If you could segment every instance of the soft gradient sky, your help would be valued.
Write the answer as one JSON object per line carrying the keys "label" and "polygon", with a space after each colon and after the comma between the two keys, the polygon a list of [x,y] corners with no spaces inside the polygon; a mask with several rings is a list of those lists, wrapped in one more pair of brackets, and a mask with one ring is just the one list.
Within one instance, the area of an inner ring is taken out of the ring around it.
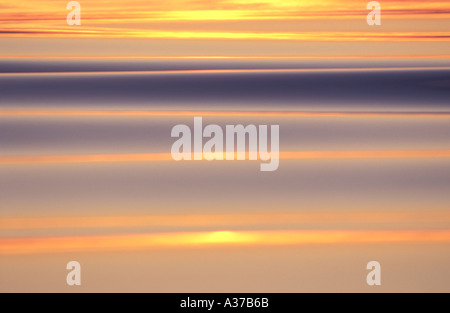
{"label": "soft gradient sky", "polygon": [[[67,1],[0,1],[0,291],[141,291],[166,292],[431,291],[450,291],[450,107],[450,1],[381,1],[382,26],[367,26],[365,1],[277,1],[273,0],[173,1],[80,1],[82,26],[66,25]],[[203,116],[205,124],[280,124],[280,168],[273,173],[259,172],[259,162],[175,162],[170,158],[171,128],[177,124],[192,125],[193,116]],[[66,264],[75,259],[82,265],[82,286],[76,290],[65,285]],[[374,259],[382,264],[382,287],[371,288],[366,285],[366,263]]]}

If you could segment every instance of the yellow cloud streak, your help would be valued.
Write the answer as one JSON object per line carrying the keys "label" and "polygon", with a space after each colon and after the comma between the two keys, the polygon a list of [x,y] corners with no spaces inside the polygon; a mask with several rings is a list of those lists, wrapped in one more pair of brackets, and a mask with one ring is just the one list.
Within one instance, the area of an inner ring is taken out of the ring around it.
{"label": "yellow cloud streak", "polygon": [[[50,1],[41,1],[37,3],[27,0],[8,4],[0,11],[0,19],[4,23],[0,29],[0,36],[9,37],[87,37],[185,39],[222,39],[340,41],[352,40],[365,41],[447,41],[449,36],[449,32],[368,32],[365,18],[368,12],[366,4],[356,0],[350,1],[325,0],[317,1],[274,1],[270,0],[254,1],[188,1],[178,0],[158,2],[124,1],[97,1],[81,6],[82,26],[73,28],[65,25],[65,18],[68,12],[64,5]],[[361,20],[360,32],[297,32],[293,31],[281,32],[252,32],[236,29],[236,22],[245,20],[262,21],[283,21],[307,19],[315,23],[323,23],[330,19],[349,20]],[[398,19],[424,18],[443,19],[448,18],[450,6],[449,2],[435,1],[410,1],[407,6],[398,2],[387,1],[382,4],[383,19]],[[207,27],[193,24],[204,21],[221,21],[225,23],[223,31],[207,31]],[[164,23],[181,22],[187,23],[182,31],[174,31],[164,29]],[[161,25],[164,30],[156,30],[154,25]]]}
{"label": "yellow cloud streak", "polygon": [[291,231],[277,230],[275,231],[226,231],[204,232],[173,233],[134,234],[55,237],[31,238],[0,238],[0,255],[34,254],[39,253],[90,252],[139,250],[140,249],[179,248],[221,246],[240,246],[244,245],[259,246],[321,244],[365,244],[388,243],[450,243],[450,230],[375,230],[371,231],[361,230],[297,230]]}
{"label": "yellow cloud streak", "polygon": [[41,28],[25,29],[11,29],[5,28],[3,32],[2,36],[7,37],[62,37],[66,38],[73,37],[82,37],[87,38],[91,37],[112,38],[142,38],[165,39],[213,39],[236,40],[276,40],[299,41],[450,41],[450,32],[445,31],[439,32],[256,32],[234,31],[205,31],[201,30],[195,31],[170,31],[148,30],[110,29],[82,29],[78,30],[70,29]]}
{"label": "yellow cloud streak", "polygon": [[[366,4],[356,0],[350,1],[327,0],[313,1],[295,0],[297,1],[238,0],[222,1],[224,0],[196,1],[171,0],[162,2],[138,1],[134,0],[128,1],[110,1],[106,2],[98,0],[81,6],[83,16],[89,21],[149,21],[167,20],[173,21],[230,20],[261,19],[318,18],[343,17],[348,18],[364,16],[369,12],[366,8]],[[64,6],[53,1],[40,1],[38,6],[29,0],[25,0],[6,6],[2,11],[3,20],[11,20],[32,21],[36,23],[54,20],[58,17],[63,16],[67,13]],[[425,15],[440,16],[448,14],[449,3],[444,1],[409,1],[407,6],[400,2],[385,1],[382,5],[383,14],[387,16],[421,16]]]}

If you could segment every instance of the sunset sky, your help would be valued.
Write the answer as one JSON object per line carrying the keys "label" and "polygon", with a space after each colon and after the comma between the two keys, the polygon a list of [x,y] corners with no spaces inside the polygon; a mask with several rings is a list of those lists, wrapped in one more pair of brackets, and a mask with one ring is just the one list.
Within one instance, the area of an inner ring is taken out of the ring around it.
{"label": "sunset sky", "polygon": [[[66,21],[68,1],[0,1],[0,291],[75,291],[65,284],[65,265],[72,260],[80,261],[85,276],[80,291],[225,292],[376,291],[450,291],[450,104],[450,1],[381,1],[381,26],[368,26],[366,1],[184,0],[153,1],[81,0],[81,26],[68,26]],[[170,153],[172,143],[171,128],[178,124],[192,125],[194,116],[202,116],[205,124],[280,125],[280,169],[270,173],[259,172],[260,161],[174,161]],[[375,259],[383,264],[383,285],[375,291],[365,284],[366,264]]]}
{"label": "sunset sky", "polygon": [[448,55],[450,34],[450,1],[407,1],[382,1],[382,26],[367,26],[366,16],[370,11],[366,9],[366,2],[356,1],[274,1],[270,0],[234,1],[128,1],[114,0],[110,1],[80,1],[82,26],[67,26],[66,21],[66,1],[32,1],[0,2],[0,29],[2,45],[0,51],[3,56],[203,56],[409,56]]}

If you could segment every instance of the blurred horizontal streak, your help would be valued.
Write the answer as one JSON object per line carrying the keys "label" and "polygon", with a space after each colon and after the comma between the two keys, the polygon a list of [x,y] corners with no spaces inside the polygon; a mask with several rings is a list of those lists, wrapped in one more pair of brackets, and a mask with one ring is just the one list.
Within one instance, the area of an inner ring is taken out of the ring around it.
{"label": "blurred horizontal streak", "polygon": [[0,36],[5,37],[17,37],[21,38],[32,37],[80,38],[131,38],[176,39],[198,39],[209,40],[213,39],[234,40],[250,40],[255,41],[262,40],[285,41],[298,41],[300,40],[318,42],[328,41],[330,42],[349,41],[378,42],[399,41],[412,42],[416,41],[423,42],[450,41],[450,32],[443,31],[437,32],[369,32],[362,31],[348,32],[268,32],[222,31],[173,31],[115,28],[96,28],[79,30],[75,30],[64,28],[16,28],[12,27],[0,29]]}
{"label": "blurred horizontal streak", "polygon": [[382,67],[344,68],[295,68],[285,69],[287,68],[272,69],[268,68],[264,69],[217,69],[173,70],[159,70],[125,71],[83,71],[79,72],[75,71],[57,72],[28,72],[6,73],[0,73],[0,77],[23,76],[52,76],[75,75],[133,75],[164,74],[215,74],[256,73],[287,73],[310,72],[360,72],[375,71],[379,72],[392,71],[413,71],[446,70],[450,70],[450,66],[421,66],[415,67]]}
{"label": "blurred horizontal streak", "polygon": [[405,150],[403,151],[400,150],[396,151],[300,151],[280,152],[280,159],[337,159],[354,158],[358,159],[377,158],[423,158],[446,157],[450,157],[450,150]]}
{"label": "blurred horizontal streak", "polygon": [[0,255],[73,252],[88,251],[94,252],[109,251],[121,251],[160,248],[173,248],[234,245],[248,245],[255,246],[321,244],[337,244],[402,243],[445,243],[450,242],[450,230],[376,230],[372,231],[358,230],[303,230],[293,231],[277,230],[275,231],[225,231],[203,232],[171,233],[136,234],[58,237],[24,238],[6,238],[0,239]]}
{"label": "blurred horizontal streak", "polygon": [[[132,162],[172,161],[174,161],[172,157],[171,153],[149,153],[147,154],[110,154],[76,155],[47,155],[25,156],[0,156],[0,165],[5,165],[10,164],[14,165],[27,164],[47,164],[70,163],[109,163]],[[446,158],[450,157],[450,150],[381,150],[379,151],[281,151],[279,154],[279,159],[369,159],[392,158]],[[234,159],[237,160],[237,152],[235,152]],[[248,159],[248,152],[246,152],[246,159]],[[225,153],[223,153],[223,159],[225,160]],[[219,156],[216,152],[215,157]],[[194,158],[192,154],[192,161]]]}
{"label": "blurred horizontal streak", "polygon": [[10,117],[19,116],[29,117],[42,116],[59,116],[66,117],[75,116],[124,117],[193,117],[197,116],[208,117],[287,117],[298,118],[321,117],[363,118],[378,117],[417,117],[450,118],[450,112],[322,112],[276,111],[161,111],[157,110],[153,111],[145,110],[48,110],[44,109],[40,110],[22,110],[8,109],[6,110],[0,110],[0,116],[6,116]]}
{"label": "blurred horizontal streak", "polygon": [[374,223],[389,222],[399,224],[413,222],[450,222],[450,212],[444,211],[430,211],[422,212],[314,212],[302,213],[240,214],[177,215],[131,216],[102,216],[68,217],[30,218],[10,218],[0,219],[0,230],[27,229],[103,228],[153,227],[169,226],[180,227],[201,227],[205,226],[212,227],[273,225],[280,224],[284,225],[316,223],[362,223],[369,222]]}
{"label": "blurred horizontal streak", "polygon": [[[158,9],[149,10],[149,6],[128,6],[124,7],[124,3],[119,4],[114,11],[105,11],[94,5],[83,11],[83,19],[89,21],[89,25],[116,23],[137,22],[141,23],[170,21],[175,23],[181,21],[237,21],[256,20],[260,21],[287,20],[293,19],[297,20],[308,19],[312,20],[333,19],[359,19],[367,14],[363,6],[350,5],[339,2],[339,6],[335,6],[332,10],[324,5],[332,5],[331,1],[323,1],[321,5],[314,2],[306,5],[300,1],[279,5],[269,5],[269,1],[259,1],[258,5],[253,1],[241,1],[233,5],[233,1],[228,1],[226,6],[216,1],[209,1],[211,6],[201,8],[197,6],[203,1],[196,1],[195,8],[182,10],[175,10],[173,5],[162,10]],[[385,16],[392,19],[405,19],[423,17],[444,18],[449,15],[449,10],[443,2],[435,2],[426,6],[415,4],[415,6],[406,8],[391,5],[382,11]],[[55,8],[47,7],[48,11],[32,12],[34,11],[19,12],[12,10],[4,11],[10,14],[0,14],[0,17],[11,25],[23,26],[40,25],[52,26],[58,15],[54,12]],[[191,7],[193,3],[178,3],[179,7]]]}
{"label": "blurred horizontal streak", "polygon": [[39,156],[14,156],[12,157],[0,156],[0,164],[35,164],[58,163],[86,163],[109,162],[139,162],[143,161],[147,162],[152,161],[168,161],[173,160],[170,153],[150,153],[148,154],[115,154],[79,155]]}
{"label": "blurred horizontal streak", "polygon": [[332,56],[255,56],[219,56],[221,55],[213,56],[105,56],[60,56],[56,55],[50,56],[44,56],[32,55],[26,56],[0,55],[0,59],[74,59],[121,59],[119,60],[126,59],[168,59],[166,60],[177,59],[237,59],[250,60],[254,59],[258,60],[262,59],[263,60],[267,59],[270,60],[274,59],[299,60],[307,59],[320,60],[324,59],[327,60],[342,59],[346,60],[361,59],[415,59],[429,59],[450,58],[450,55],[422,55],[414,56],[406,55],[398,56],[394,55],[390,56],[389,55],[383,56],[363,56],[359,55],[339,56],[340,55]]}

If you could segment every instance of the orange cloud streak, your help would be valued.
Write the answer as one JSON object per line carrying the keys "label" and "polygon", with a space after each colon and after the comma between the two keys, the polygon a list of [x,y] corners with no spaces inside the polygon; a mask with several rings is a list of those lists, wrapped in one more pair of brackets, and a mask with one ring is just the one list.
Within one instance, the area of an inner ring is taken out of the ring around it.
{"label": "orange cloud streak", "polygon": [[[0,165],[41,164],[88,163],[111,163],[134,162],[174,161],[170,153],[149,153],[147,154],[106,154],[84,155],[46,155],[24,156],[0,156]],[[371,159],[394,158],[450,158],[450,150],[376,150],[374,151],[280,151],[279,156],[280,159],[290,159],[294,160],[305,159]],[[235,160],[237,157],[237,152],[235,152]],[[225,152],[223,155],[225,160]]]}
{"label": "orange cloud streak", "polygon": [[450,41],[450,32],[361,32],[266,32],[206,31],[168,31],[146,30],[92,29],[88,30],[40,29],[33,28],[28,30],[20,29],[6,29],[0,30],[0,35],[7,37],[47,37],[68,38],[72,37],[91,38],[142,38],[165,39],[214,39],[237,40],[279,40],[302,41],[389,41],[405,41],[409,42],[414,41]]}
{"label": "orange cloud streak", "polygon": [[326,244],[411,243],[450,243],[450,230],[375,230],[371,231],[361,230],[305,230],[287,231],[277,230],[275,231],[227,231],[205,232],[174,233],[135,234],[58,237],[28,238],[0,238],[0,255],[77,252],[123,251],[141,249],[198,247],[229,245],[233,246],[240,245],[264,246],[281,245]]}
{"label": "orange cloud streak", "polygon": [[[17,37],[70,37],[151,38],[206,39],[287,40],[339,41],[344,40],[396,41],[400,40],[417,41],[441,41],[449,39],[449,33],[445,31],[427,32],[369,32],[365,23],[365,18],[368,13],[366,4],[356,0],[348,1],[329,0],[313,1],[298,0],[294,1],[276,1],[272,0],[244,1],[237,0],[191,1],[182,0],[154,1],[124,0],[108,1],[90,1],[89,5],[81,3],[81,13],[82,25],[76,28],[65,26],[65,19],[68,12],[64,3],[52,1],[25,1],[10,2],[0,10],[0,19],[3,23],[0,29],[0,36]],[[267,21],[306,20],[322,24],[325,20],[336,19],[338,24],[350,20],[362,20],[362,25],[354,32],[309,32],[288,31],[284,32],[249,32],[242,28],[236,29],[236,21]],[[417,18],[445,19],[450,15],[450,6],[448,1],[408,1],[407,6],[403,2],[385,1],[382,5],[383,18],[399,20]],[[221,21],[225,24],[220,31],[208,31],[208,26],[195,26],[193,23],[202,21]],[[177,31],[173,31],[163,23],[185,22],[187,26]],[[155,25],[161,25],[160,29],[155,29]]]}
{"label": "orange cloud streak", "polygon": [[301,68],[281,69],[208,69],[186,70],[156,70],[134,71],[85,71],[79,72],[75,71],[59,72],[26,72],[4,73],[0,73],[0,76],[53,76],[76,75],[128,75],[171,74],[214,74],[247,73],[274,73],[307,72],[355,72],[376,71],[380,71],[384,72],[389,71],[396,71],[400,70],[405,71],[432,70],[449,70],[450,67],[446,66],[424,67],[420,67],[394,67],[350,68],[323,68],[305,69]]}
{"label": "orange cloud streak", "polygon": [[375,55],[371,56],[352,55],[344,56],[337,55],[333,56],[105,56],[60,56],[56,55],[44,56],[26,56],[0,55],[0,58],[7,59],[259,59],[315,59],[319,60],[324,59],[430,59],[443,58],[445,59],[450,58],[450,55],[420,55],[416,56],[402,55],[393,55],[379,56]]}
{"label": "orange cloud streak", "polygon": [[386,222],[393,223],[430,222],[445,222],[450,223],[450,212],[444,211],[429,211],[423,212],[323,212],[287,213],[229,214],[177,215],[133,216],[101,216],[71,217],[25,218],[6,218],[0,219],[0,230],[39,229],[107,228],[146,227],[215,227],[238,226],[289,224],[331,223],[335,224],[348,223],[382,223]]}
{"label": "orange cloud streak", "polygon": [[290,111],[169,111],[159,110],[155,111],[145,110],[62,110],[44,109],[40,110],[16,109],[0,109],[0,116],[8,116],[12,117],[17,116],[33,117],[40,116],[60,116],[64,117],[85,116],[113,117],[117,116],[122,117],[193,117],[197,116],[212,117],[281,117],[303,118],[316,117],[331,118],[329,117],[350,118],[366,118],[389,117],[417,117],[450,118],[450,112],[312,112]]}

